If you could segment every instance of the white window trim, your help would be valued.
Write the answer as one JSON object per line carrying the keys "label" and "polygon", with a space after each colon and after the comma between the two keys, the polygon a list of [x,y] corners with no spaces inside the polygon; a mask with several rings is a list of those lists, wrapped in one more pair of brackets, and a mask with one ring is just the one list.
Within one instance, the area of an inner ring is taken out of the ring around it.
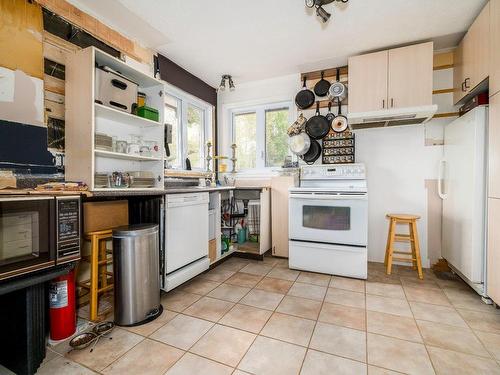
{"label": "white window trim", "polygon": [[[240,114],[255,112],[257,125],[256,128],[256,167],[243,169],[238,167],[238,162],[236,162],[238,172],[246,173],[259,171],[269,171],[279,167],[266,167],[266,149],[265,151],[266,141],[265,136],[266,132],[265,125],[265,111],[272,110],[288,107],[288,122],[291,123],[293,121],[294,113],[293,109],[294,107],[291,101],[285,101],[283,102],[278,102],[237,107],[229,109],[229,138],[230,144],[234,144],[234,116]],[[238,160],[238,153],[236,150],[236,157]]]}
{"label": "white window trim", "polygon": [[164,89],[166,94],[180,100],[180,109],[177,137],[177,158],[180,159],[176,166],[181,166],[182,171],[186,169],[187,147],[187,112],[188,104],[199,109],[203,112],[203,125],[202,138],[199,151],[203,161],[203,167],[192,166],[192,170],[205,170],[206,168],[205,162],[206,144],[208,140],[211,140],[213,145],[212,132],[213,106],[210,104],[164,81]]}

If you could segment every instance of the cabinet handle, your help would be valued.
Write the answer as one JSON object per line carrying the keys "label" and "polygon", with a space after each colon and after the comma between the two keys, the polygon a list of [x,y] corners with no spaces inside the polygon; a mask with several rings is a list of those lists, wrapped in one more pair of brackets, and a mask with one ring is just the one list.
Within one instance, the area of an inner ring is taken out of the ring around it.
{"label": "cabinet handle", "polygon": [[395,99],[391,98],[391,108],[395,107],[394,106],[394,100]]}
{"label": "cabinet handle", "polygon": [[470,81],[470,78],[466,78],[464,82],[466,90],[467,89],[471,88],[470,87],[467,82]]}
{"label": "cabinet handle", "polygon": [[382,102],[382,108],[385,108],[385,99],[383,99]]}
{"label": "cabinet handle", "polygon": [[464,82],[462,82],[461,86],[462,92],[466,92],[465,84],[465,80]]}

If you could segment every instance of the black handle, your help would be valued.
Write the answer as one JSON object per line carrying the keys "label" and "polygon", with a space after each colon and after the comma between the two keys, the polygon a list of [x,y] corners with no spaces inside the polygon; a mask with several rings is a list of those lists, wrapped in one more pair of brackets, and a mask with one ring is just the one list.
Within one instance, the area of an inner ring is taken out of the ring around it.
{"label": "black handle", "polygon": [[325,79],[324,78],[324,71],[322,71],[321,74],[321,80]]}
{"label": "black handle", "polygon": [[303,88],[306,88],[306,82],[307,78],[308,77],[304,76],[303,81]]}
{"label": "black handle", "polygon": [[341,102],[339,97],[337,97],[338,105],[338,116],[341,116],[342,115],[341,108]]}
{"label": "black handle", "polygon": [[340,68],[337,68],[336,73],[336,81],[339,82],[340,80]]}
{"label": "black handle", "polygon": [[331,100],[328,104],[328,110],[330,114],[331,111],[332,104]]}
{"label": "black handle", "polygon": [[319,117],[320,113],[320,109],[319,111],[320,107],[320,103],[319,101],[315,102],[317,103],[316,106],[316,115],[318,115]]}
{"label": "black handle", "polygon": [[466,78],[464,82],[465,83],[465,87],[466,89],[470,88],[470,85],[467,84],[467,81],[470,81],[470,78]]}
{"label": "black handle", "polygon": [[124,82],[116,79],[112,79],[111,82],[112,85],[117,88],[123,90],[124,90],[129,86]]}
{"label": "black handle", "polygon": [[462,82],[461,86],[462,92],[465,92],[466,91],[465,86],[465,82],[466,81]]}
{"label": "black handle", "polygon": [[125,110],[127,110],[128,107],[126,105],[112,101],[110,101],[109,104],[116,107],[121,108]]}

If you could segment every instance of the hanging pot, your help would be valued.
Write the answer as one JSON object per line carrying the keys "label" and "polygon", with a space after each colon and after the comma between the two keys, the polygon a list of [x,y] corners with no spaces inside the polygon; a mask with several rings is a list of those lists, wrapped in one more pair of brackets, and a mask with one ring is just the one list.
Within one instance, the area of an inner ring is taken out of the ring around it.
{"label": "hanging pot", "polygon": [[345,131],[348,127],[348,120],[346,116],[342,115],[341,110],[341,103],[339,98],[337,98],[338,104],[338,113],[333,120],[332,124],[331,126],[334,131],[338,133]]}
{"label": "hanging pot", "polygon": [[319,143],[319,142],[314,139],[311,139],[311,143],[309,148],[307,152],[301,157],[303,161],[307,163],[308,164],[312,164],[320,157],[321,153],[321,147]]}
{"label": "hanging pot", "polygon": [[340,68],[337,68],[336,80],[337,81],[332,84],[331,85],[328,92],[328,96],[330,100],[333,100],[338,99],[342,102],[347,96],[347,86],[341,82],[340,81]]}
{"label": "hanging pot", "polygon": [[321,139],[327,135],[330,129],[330,125],[328,121],[325,116],[320,115],[319,108],[320,104],[318,100],[316,107],[316,114],[308,120],[305,126],[306,133],[313,139]]}
{"label": "hanging pot", "polygon": [[288,141],[289,147],[292,153],[299,156],[303,155],[308,152],[309,149],[311,144],[311,140],[309,136],[304,132],[301,133],[290,137],[289,137]]}
{"label": "hanging pot", "polygon": [[326,117],[327,121],[328,121],[330,126],[331,126],[333,121],[336,116],[331,112],[332,102],[329,102],[328,105],[328,112],[325,117]]}
{"label": "hanging pot", "polygon": [[303,86],[302,90],[298,92],[295,98],[295,102],[298,108],[303,110],[308,108],[312,106],[313,105],[315,100],[315,96],[313,92],[306,87],[306,77],[304,77],[303,82]]}
{"label": "hanging pot", "polygon": [[324,71],[322,71],[321,74],[321,80],[320,80],[315,84],[314,88],[314,92],[317,96],[321,97],[325,97],[328,93],[331,83],[328,81],[324,79]]}

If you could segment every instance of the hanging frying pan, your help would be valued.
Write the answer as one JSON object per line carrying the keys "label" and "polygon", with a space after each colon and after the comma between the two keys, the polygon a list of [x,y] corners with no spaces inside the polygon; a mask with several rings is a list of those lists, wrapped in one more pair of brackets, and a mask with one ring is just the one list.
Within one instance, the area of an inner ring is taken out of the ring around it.
{"label": "hanging frying pan", "polygon": [[314,139],[311,139],[311,141],[310,146],[308,150],[305,154],[301,156],[302,160],[308,164],[312,164],[320,157],[321,153],[321,147],[319,143],[319,142]]}
{"label": "hanging frying pan", "polygon": [[331,112],[332,102],[329,102],[328,105],[328,112],[325,116],[328,122],[331,127],[333,121],[336,116]]}
{"label": "hanging frying pan", "polygon": [[330,100],[335,100],[335,98],[337,98],[341,101],[343,101],[347,96],[347,86],[341,82],[340,81],[340,68],[337,68],[336,81],[337,82],[332,83],[328,91],[328,96]]}
{"label": "hanging frying pan", "polygon": [[292,153],[299,156],[303,155],[307,153],[310,147],[312,139],[304,132],[297,134],[290,137],[289,137],[288,141],[289,147]]}
{"label": "hanging frying pan", "polygon": [[319,108],[320,104],[318,100],[316,107],[316,114],[308,120],[305,126],[306,133],[313,139],[321,139],[327,135],[330,129],[330,125],[328,121],[325,116],[320,115]]}
{"label": "hanging frying pan", "polygon": [[326,96],[328,93],[330,86],[330,82],[324,79],[324,71],[322,71],[321,74],[321,80],[320,80],[315,84],[314,88],[314,92],[317,96],[322,97]]}
{"label": "hanging frying pan", "polygon": [[336,117],[334,118],[331,126],[334,131],[339,133],[345,131],[348,127],[348,121],[346,116],[342,115],[341,110],[341,102],[339,98],[337,98],[338,104],[338,113]]}
{"label": "hanging frying pan", "polygon": [[303,86],[302,90],[298,92],[295,98],[295,102],[298,108],[303,110],[308,108],[312,106],[313,105],[315,100],[315,96],[313,92],[306,87],[306,77],[304,77],[303,82]]}

